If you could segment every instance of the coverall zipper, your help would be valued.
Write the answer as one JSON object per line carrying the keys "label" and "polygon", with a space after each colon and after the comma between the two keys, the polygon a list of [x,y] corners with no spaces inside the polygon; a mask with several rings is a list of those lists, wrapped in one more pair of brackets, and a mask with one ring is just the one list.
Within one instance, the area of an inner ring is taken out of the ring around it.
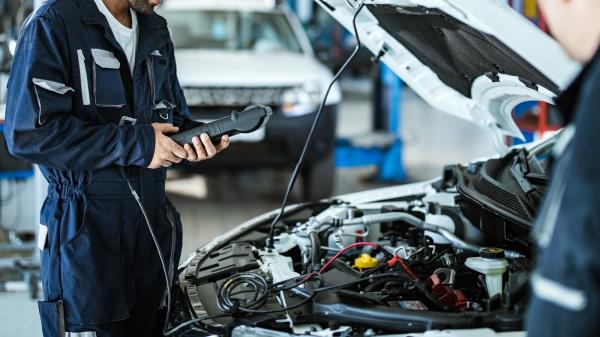
{"label": "coverall zipper", "polygon": [[82,102],[84,106],[88,106],[91,104],[90,97],[88,80],[86,67],[85,62],[85,57],[82,50],[78,48],[77,52],[78,56],[79,70],[80,74]]}

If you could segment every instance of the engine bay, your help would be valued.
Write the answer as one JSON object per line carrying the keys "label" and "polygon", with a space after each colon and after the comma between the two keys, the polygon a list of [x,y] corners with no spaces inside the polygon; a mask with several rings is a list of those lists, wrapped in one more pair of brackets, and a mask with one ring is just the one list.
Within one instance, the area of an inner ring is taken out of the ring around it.
{"label": "engine bay", "polygon": [[[447,166],[441,179],[417,186],[400,186],[401,194],[385,193],[375,198],[337,199],[289,207],[276,227],[273,245],[269,244],[269,222],[274,214],[260,217],[225,238],[218,239],[197,251],[182,265],[177,291],[178,317],[171,320],[173,326],[194,318],[202,322],[201,332],[235,336],[363,336],[422,332],[430,330],[487,328],[497,332],[522,330],[534,251],[530,239],[531,221],[505,203],[503,212],[486,198],[486,189],[477,189],[476,181],[484,175],[515,195],[533,200],[544,193],[548,165],[544,162],[553,142],[531,150],[518,149],[503,157],[473,164]],[[514,169],[524,159],[529,168],[527,173]],[[528,202],[532,215],[537,209],[538,203]],[[526,181],[530,191],[517,190]],[[492,175],[486,165],[497,165]]]}

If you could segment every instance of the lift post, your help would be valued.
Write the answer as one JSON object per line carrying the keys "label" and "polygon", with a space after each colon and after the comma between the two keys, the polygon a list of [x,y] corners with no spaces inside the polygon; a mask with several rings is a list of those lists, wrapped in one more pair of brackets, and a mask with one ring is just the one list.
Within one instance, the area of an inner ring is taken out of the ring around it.
{"label": "lift post", "polygon": [[401,137],[401,119],[402,91],[404,84],[396,74],[384,64],[380,64],[380,71],[377,79],[378,83],[376,91],[376,102],[374,112],[376,120],[373,137],[366,137],[360,136],[360,138],[369,138],[369,143],[362,139],[355,141],[351,139],[338,139],[336,147],[336,167],[343,168],[376,165],[379,170],[377,177],[379,181],[388,182],[400,182],[406,180],[406,174],[403,162],[403,143]]}
{"label": "lift post", "polygon": [[406,175],[403,162],[403,145],[401,137],[401,112],[403,83],[399,77],[389,68],[385,65],[381,63],[380,72],[380,80],[382,84],[382,93],[381,98],[383,102],[382,106],[388,117],[387,130],[393,137],[393,141],[389,147],[384,152],[382,161],[379,167],[379,179],[382,181],[401,181],[406,179]]}

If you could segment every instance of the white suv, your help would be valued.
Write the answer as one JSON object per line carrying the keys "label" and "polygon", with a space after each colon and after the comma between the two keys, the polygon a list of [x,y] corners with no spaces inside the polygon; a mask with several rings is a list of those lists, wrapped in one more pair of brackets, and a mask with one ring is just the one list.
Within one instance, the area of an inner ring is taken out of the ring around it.
{"label": "white suv", "polygon": [[[252,104],[264,104],[272,106],[275,113],[268,127],[254,134],[235,137],[232,141],[239,141],[230,150],[207,163],[192,168],[196,170],[224,169],[289,168],[296,161],[323,93],[332,78],[331,72],[317,60],[305,32],[297,19],[285,6],[276,5],[274,1],[244,1],[168,0],[158,11],[167,19],[175,48],[179,79],[194,119],[204,121],[213,120]],[[331,195],[334,170],[333,154],[335,139],[336,112],[341,96],[339,88],[335,87],[330,96],[306,162],[304,191],[306,197],[317,199]]]}

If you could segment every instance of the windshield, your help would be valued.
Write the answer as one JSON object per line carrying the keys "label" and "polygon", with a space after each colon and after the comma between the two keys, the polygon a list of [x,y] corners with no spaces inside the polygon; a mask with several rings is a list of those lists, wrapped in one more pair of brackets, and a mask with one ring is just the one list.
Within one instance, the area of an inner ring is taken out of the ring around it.
{"label": "windshield", "polygon": [[187,10],[165,10],[160,13],[167,19],[175,49],[210,49],[233,50],[245,50],[257,52],[287,51],[301,53],[302,49],[286,16],[281,12],[247,12],[216,10],[191,11]]}

